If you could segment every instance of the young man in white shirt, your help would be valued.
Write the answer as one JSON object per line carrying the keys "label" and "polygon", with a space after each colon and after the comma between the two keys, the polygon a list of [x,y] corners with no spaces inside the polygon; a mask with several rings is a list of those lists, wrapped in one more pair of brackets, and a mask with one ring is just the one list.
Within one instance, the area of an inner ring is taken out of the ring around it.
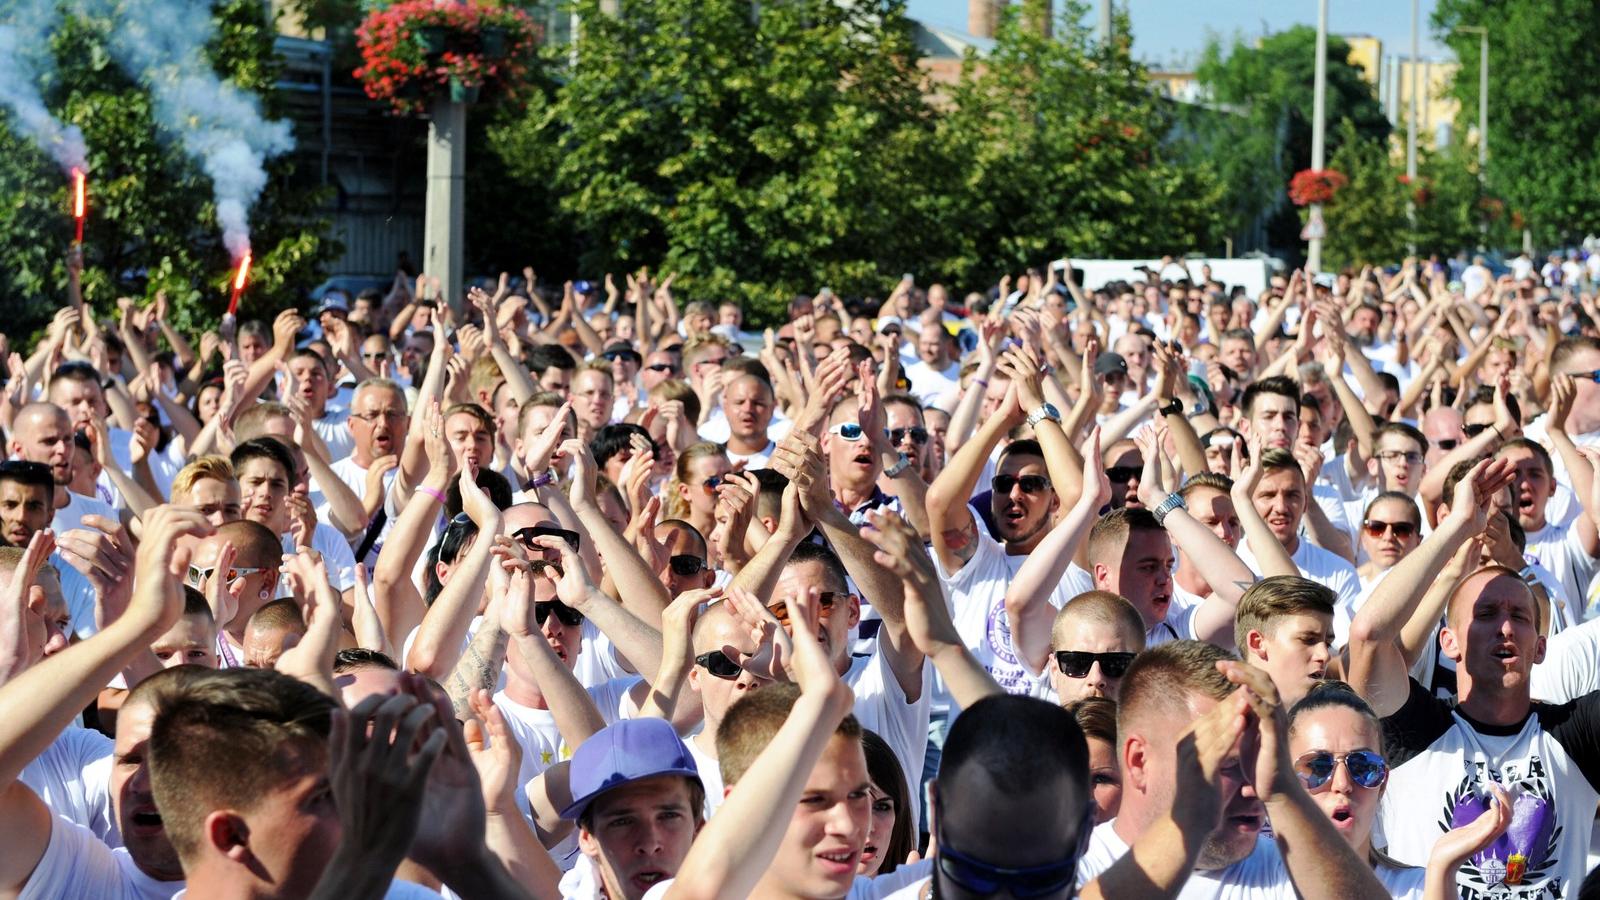
{"label": "young man in white shirt", "polygon": [[[1525,533],[1527,562],[1538,564],[1555,575],[1559,582],[1566,607],[1581,618],[1589,585],[1600,568],[1600,537],[1590,496],[1579,495],[1580,510],[1575,520],[1564,525],[1548,520],[1547,511],[1556,485],[1553,461],[1548,449],[1526,437],[1509,440],[1495,453],[1496,458],[1508,460],[1512,464],[1514,505],[1512,510]],[[1568,469],[1576,485],[1593,484],[1593,469],[1589,459],[1576,452]]]}
{"label": "young man in white shirt", "polygon": [[1239,602],[1235,630],[1235,643],[1245,663],[1267,672],[1286,706],[1292,706],[1325,677],[1332,652],[1335,595],[1331,590],[1318,583],[1295,576],[1273,576],[1251,585]]}
{"label": "young man in white shirt", "polygon": [[925,405],[947,402],[947,398],[959,384],[960,364],[951,354],[953,340],[949,332],[942,324],[932,323],[924,326],[917,336],[916,342],[918,361],[905,367],[904,375],[910,383],[910,393]]}
{"label": "young man in white shirt", "polygon": [[66,412],[54,404],[38,402],[25,405],[14,417],[7,450],[12,458],[49,465],[55,482],[52,504],[53,513],[51,528],[59,534],[78,528],[84,516],[92,514],[101,516],[109,521],[119,521],[115,510],[101,501],[73,493],[69,486],[72,482],[76,463],[72,424]]}
{"label": "young man in white shirt", "polygon": [[[1340,603],[1347,606],[1354,602],[1360,592],[1359,575],[1349,561],[1300,537],[1299,526],[1308,504],[1305,474],[1298,461],[1284,449],[1266,449],[1261,454],[1262,476],[1252,495],[1252,503],[1276,539],[1305,577],[1329,587],[1337,594]],[[1240,557],[1253,568],[1258,568],[1257,555],[1251,550],[1248,539],[1240,547]]]}

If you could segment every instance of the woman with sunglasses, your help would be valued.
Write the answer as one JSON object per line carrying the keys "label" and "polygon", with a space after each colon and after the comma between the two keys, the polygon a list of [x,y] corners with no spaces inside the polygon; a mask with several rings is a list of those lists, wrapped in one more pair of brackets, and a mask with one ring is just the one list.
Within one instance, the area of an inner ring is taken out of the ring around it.
{"label": "woman with sunglasses", "polygon": [[1439,898],[1454,897],[1455,871],[1463,861],[1498,837],[1510,822],[1509,803],[1500,795],[1481,818],[1446,833],[1436,843],[1426,868],[1409,867],[1392,860],[1372,842],[1372,832],[1390,769],[1383,754],[1380,722],[1371,707],[1344,682],[1328,681],[1316,685],[1288,711],[1289,755],[1299,780],[1357,854],[1368,861],[1379,881],[1397,898]]}
{"label": "woman with sunglasses", "polygon": [[667,486],[664,497],[666,506],[661,519],[677,518],[689,522],[702,535],[710,535],[716,526],[715,513],[719,485],[731,470],[731,465],[721,445],[709,442],[697,442],[684,449],[677,458],[674,476]]}
{"label": "woman with sunglasses", "polygon": [[1395,491],[1384,491],[1376,496],[1366,507],[1360,531],[1360,546],[1367,560],[1358,567],[1363,599],[1389,570],[1408,554],[1416,550],[1422,539],[1421,514],[1414,500],[1403,493]]}

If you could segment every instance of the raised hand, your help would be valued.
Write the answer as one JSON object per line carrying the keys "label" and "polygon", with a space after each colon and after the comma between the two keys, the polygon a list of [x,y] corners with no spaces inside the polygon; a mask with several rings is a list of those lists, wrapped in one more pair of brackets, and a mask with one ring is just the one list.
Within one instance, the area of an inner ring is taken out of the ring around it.
{"label": "raised hand", "polygon": [[62,558],[88,580],[96,594],[97,625],[102,628],[124,612],[132,593],[134,561],[133,543],[120,523],[94,514],[83,516],[78,529],[72,529],[55,536],[55,545]]}
{"label": "raised hand", "polygon": [[1079,500],[1079,504],[1089,504],[1094,511],[1104,508],[1112,499],[1112,491],[1108,475],[1102,465],[1101,430],[1098,425],[1092,429],[1083,449],[1083,466],[1082,477],[1083,489]]}
{"label": "raised hand", "polygon": [[464,468],[457,477],[462,501],[462,509],[478,527],[481,533],[491,534],[498,531],[502,512],[475,481],[475,472]]}
{"label": "raised hand", "polygon": [[135,557],[135,578],[132,598],[125,614],[159,632],[171,627],[181,616],[184,604],[183,584],[192,551],[180,538],[187,536],[202,538],[214,533],[214,528],[197,510],[165,504],[149,511],[143,516],[144,532]]}
{"label": "raised hand", "polygon": [[297,644],[282,653],[275,666],[278,671],[292,676],[325,690],[333,690],[333,667],[338,649],[341,627],[340,596],[332,588],[322,555],[312,550],[302,549],[295,554],[284,554],[282,571],[295,582],[294,594],[302,599],[307,631]]}
{"label": "raised hand", "polygon": [[1490,523],[1489,509],[1494,495],[1504,490],[1512,481],[1514,465],[1510,459],[1485,460],[1478,461],[1468,475],[1457,483],[1452,496],[1448,518],[1463,522],[1469,534],[1482,533]]}
{"label": "raised hand", "polygon": [[1235,693],[1216,705],[1212,710],[1194,721],[1179,738],[1177,745],[1177,788],[1172,808],[1173,818],[1186,833],[1201,837],[1215,829],[1221,818],[1223,803],[1221,779],[1228,759],[1244,734],[1248,704],[1240,693]]}
{"label": "raised hand", "polygon": [[743,632],[739,645],[728,644],[721,648],[725,655],[753,674],[772,680],[789,680],[787,668],[789,659],[793,654],[793,641],[774,615],[756,596],[741,587],[729,587],[724,602],[742,626]]}
{"label": "raised hand", "polygon": [[933,656],[942,647],[961,645],[961,639],[953,624],[940,583],[919,535],[898,515],[874,509],[867,514],[869,524],[861,529],[861,536],[875,547],[874,560],[895,575],[904,585],[904,602],[903,615],[907,631],[914,645],[925,655]]}
{"label": "raised hand", "polygon": [[463,735],[468,754],[478,774],[485,806],[489,812],[509,814],[517,810],[516,797],[522,750],[499,708],[494,704],[488,691],[480,688],[468,698],[474,715],[463,724]]}
{"label": "raised hand", "polygon": [[1548,413],[1548,428],[1552,431],[1565,431],[1568,419],[1572,408],[1576,390],[1575,383],[1572,375],[1555,375],[1551,380],[1551,401]]}
{"label": "raised hand", "polygon": [[1219,661],[1216,666],[1228,680],[1240,688],[1233,697],[1242,697],[1248,705],[1256,738],[1251,740],[1248,733],[1241,745],[1240,763],[1260,799],[1265,803],[1286,792],[1301,789],[1288,756],[1288,731],[1286,718],[1278,692],[1266,671],[1233,660]]}
{"label": "raised hand", "polygon": [[551,460],[558,446],[561,446],[571,420],[572,403],[569,399],[558,408],[552,419],[532,442],[524,458],[524,463],[530,475],[543,473],[551,464]]}
{"label": "raised hand", "polygon": [[1166,460],[1164,447],[1169,433],[1165,426],[1143,428],[1134,438],[1143,458],[1143,468],[1137,493],[1140,501],[1148,509],[1154,510],[1170,496],[1174,486],[1167,476],[1171,466]]}

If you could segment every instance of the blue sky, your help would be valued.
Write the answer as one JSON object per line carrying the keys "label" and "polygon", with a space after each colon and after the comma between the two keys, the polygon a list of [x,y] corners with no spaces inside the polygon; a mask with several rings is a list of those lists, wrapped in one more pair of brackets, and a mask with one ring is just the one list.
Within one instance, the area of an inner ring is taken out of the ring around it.
{"label": "blue sky", "polygon": [[[1196,57],[1210,32],[1229,38],[1238,33],[1248,38],[1300,24],[1315,25],[1317,0],[1115,0],[1118,6],[1129,8],[1137,56],[1146,62],[1159,63]],[[1329,0],[1329,28],[1333,33],[1371,34],[1383,40],[1385,53],[1410,53],[1411,4],[1405,0]],[[908,0],[910,15],[928,23],[965,31],[968,0]],[[1422,29],[1421,51],[1424,56],[1451,56],[1447,48],[1432,39],[1428,24],[1435,5],[1434,0],[1420,0]],[[1090,23],[1094,22],[1099,0],[1091,0]]]}

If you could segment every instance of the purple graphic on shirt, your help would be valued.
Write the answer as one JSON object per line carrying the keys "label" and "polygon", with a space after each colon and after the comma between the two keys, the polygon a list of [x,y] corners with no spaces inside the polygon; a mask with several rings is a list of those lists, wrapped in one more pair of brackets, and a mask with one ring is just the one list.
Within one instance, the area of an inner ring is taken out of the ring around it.
{"label": "purple graphic on shirt", "polygon": [[[1486,888],[1506,888],[1524,884],[1532,873],[1540,877],[1556,845],[1554,812],[1550,798],[1523,787],[1512,789],[1512,819],[1505,832],[1486,848],[1470,858],[1462,873],[1476,875],[1471,879]],[[1474,784],[1464,784],[1449,813],[1448,828],[1454,829],[1471,823],[1490,810],[1490,798],[1476,791]]]}

